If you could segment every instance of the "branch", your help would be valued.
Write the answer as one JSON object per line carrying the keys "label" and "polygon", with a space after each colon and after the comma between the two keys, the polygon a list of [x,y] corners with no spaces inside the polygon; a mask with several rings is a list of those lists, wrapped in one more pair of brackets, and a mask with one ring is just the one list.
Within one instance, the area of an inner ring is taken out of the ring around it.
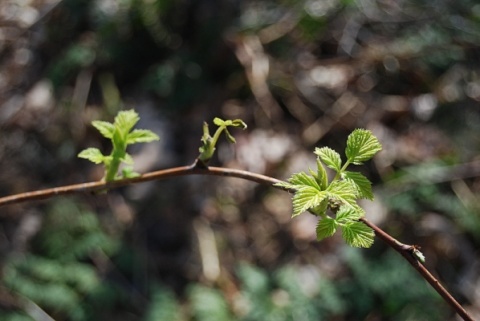
{"label": "branch", "polygon": [[[144,174],[138,177],[118,180],[109,182],[101,181],[71,185],[18,194],[0,198],[0,207],[5,205],[29,201],[47,199],[57,196],[78,193],[91,193],[148,181],[159,180],[175,177],[190,175],[205,175],[229,177],[235,177],[266,185],[272,185],[283,181],[271,177],[242,170],[207,166],[197,160],[196,162],[191,165],[156,171]],[[465,321],[473,321],[473,319],[466,311],[440,283],[412,254],[415,246],[401,243],[373,223],[364,218],[359,220],[375,231],[376,235],[385,243],[403,256],[421,275]],[[283,190],[284,188],[273,186]]]}
{"label": "branch", "polygon": [[441,284],[427,269],[424,265],[419,262],[417,258],[414,257],[413,252],[415,246],[401,243],[377,226],[364,218],[359,219],[375,231],[376,235],[385,243],[403,256],[421,275],[442,297],[465,321],[475,321],[467,312],[445,288]]}
{"label": "branch", "polygon": [[100,181],[77,184],[17,194],[0,198],[0,207],[6,205],[30,201],[46,199],[62,195],[81,193],[92,193],[148,181],[159,180],[175,177],[191,175],[205,175],[231,177],[235,177],[244,179],[266,185],[272,185],[282,181],[274,178],[242,170],[232,169],[217,167],[207,167],[200,162],[196,162],[191,165],[178,167],[147,173],[137,177],[116,180],[108,182],[104,181]]}

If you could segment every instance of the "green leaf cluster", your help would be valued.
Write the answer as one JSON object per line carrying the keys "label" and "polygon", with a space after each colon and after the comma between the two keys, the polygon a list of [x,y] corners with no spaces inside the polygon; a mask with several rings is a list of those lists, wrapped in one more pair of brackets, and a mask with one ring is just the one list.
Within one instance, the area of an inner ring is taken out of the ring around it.
{"label": "green leaf cluster", "polygon": [[[139,175],[132,170],[133,161],[132,156],[126,152],[127,145],[138,143],[144,143],[159,140],[158,136],[150,130],[138,129],[132,130],[140,118],[134,110],[120,111],[115,118],[114,123],[103,121],[93,121],[92,124],[104,137],[111,140],[113,147],[112,151],[110,155],[103,155],[99,149],[95,148],[88,148],[79,153],[78,157],[87,159],[96,164],[104,163],[105,169],[105,175],[104,179],[107,181],[112,181],[116,179],[134,177]],[[120,176],[118,173],[121,162],[131,166],[124,167]]]}
{"label": "green leaf cluster", "polygon": [[[357,200],[361,198],[373,200],[373,195],[370,181],[362,173],[346,170],[350,164],[359,165],[372,158],[382,147],[378,140],[370,131],[363,129],[356,129],[349,135],[345,151],[346,159],[344,164],[339,153],[328,147],[316,148],[314,152],[317,156],[317,171],[302,172],[294,174],[287,182],[282,182],[275,185],[294,191],[293,201],[293,216],[297,216],[304,212],[308,211],[320,217],[316,230],[318,241],[331,236],[340,228],[344,239],[349,245],[356,247],[369,247],[373,244],[374,232],[369,227],[358,221],[365,215],[364,210],[357,204]],[[329,181],[325,166],[335,171],[335,177]]]}
{"label": "green leaf cluster", "polygon": [[243,129],[247,129],[247,125],[240,119],[230,120],[223,120],[219,118],[215,118],[213,121],[216,126],[219,126],[212,137],[210,134],[208,123],[204,122],[203,129],[203,135],[201,139],[202,145],[199,149],[200,154],[198,158],[201,161],[205,164],[210,160],[214,153],[216,149],[216,145],[221,134],[224,132],[227,139],[230,143],[236,143],[235,138],[229,133],[228,127],[239,127]]}

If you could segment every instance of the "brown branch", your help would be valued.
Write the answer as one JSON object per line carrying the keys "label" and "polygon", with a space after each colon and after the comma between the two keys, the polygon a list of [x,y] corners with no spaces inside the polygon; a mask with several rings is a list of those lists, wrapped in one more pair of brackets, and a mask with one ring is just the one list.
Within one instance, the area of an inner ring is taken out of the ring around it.
{"label": "brown branch", "polygon": [[184,166],[156,171],[144,174],[138,177],[117,180],[110,182],[100,181],[77,184],[47,189],[13,195],[0,198],[0,207],[5,205],[19,203],[29,201],[46,199],[58,196],[79,193],[92,193],[148,181],[159,180],[175,177],[190,175],[205,175],[231,177],[241,178],[262,184],[271,185],[282,181],[274,178],[242,170],[217,167],[207,167],[197,162],[188,166]]}
{"label": "brown branch", "polygon": [[401,243],[377,226],[366,219],[362,217],[361,221],[374,230],[377,236],[385,243],[403,256],[421,275],[442,297],[465,321],[475,321],[467,312],[445,288],[441,284],[427,269],[424,265],[420,263],[413,253],[415,246]]}
{"label": "brown branch", "polygon": [[[113,188],[149,181],[189,175],[205,175],[229,177],[235,177],[270,186],[282,181],[271,177],[242,170],[217,167],[208,167],[197,161],[191,165],[156,171],[144,174],[138,177],[107,182],[102,181],[85,183],[59,187],[31,192],[23,193],[0,198],[0,206],[17,203],[51,198],[57,196],[78,193],[92,193]],[[373,223],[362,217],[361,221],[374,230],[377,236],[384,242],[402,255],[443,298],[465,321],[473,321],[473,319],[466,311],[440,283],[413,255],[414,246],[401,243]],[[283,190],[285,188],[277,187]]]}

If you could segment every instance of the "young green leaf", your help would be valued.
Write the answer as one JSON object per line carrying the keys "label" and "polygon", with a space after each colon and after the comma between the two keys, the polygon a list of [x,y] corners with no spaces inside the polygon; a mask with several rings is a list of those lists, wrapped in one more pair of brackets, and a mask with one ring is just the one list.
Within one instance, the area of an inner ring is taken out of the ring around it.
{"label": "young green leaf", "polygon": [[321,203],[327,196],[327,192],[321,191],[316,188],[309,186],[305,186],[298,189],[294,196],[292,201],[293,205],[293,213],[292,218],[308,210],[321,204]]}
{"label": "young green leaf", "polygon": [[342,230],[342,236],[347,243],[348,244],[355,247],[369,248],[373,244],[374,238],[374,232],[372,229],[361,222],[351,222],[341,226]]}
{"label": "young green leaf", "polygon": [[342,178],[353,183],[355,186],[357,191],[358,197],[373,200],[374,196],[372,191],[371,182],[362,174],[358,172],[344,171],[342,174]]}
{"label": "young green leaf", "polygon": [[289,181],[288,182],[294,185],[294,188],[299,188],[305,186],[310,186],[315,188],[319,190],[322,190],[320,186],[314,177],[311,176],[304,172],[300,172],[300,173],[293,174],[291,178],[287,180]]}
{"label": "young green leaf", "polygon": [[337,152],[330,148],[326,147],[321,147],[323,148],[316,148],[314,153],[330,168],[336,171],[337,173],[341,171],[342,164],[340,155]]}
{"label": "young green leaf", "polygon": [[86,159],[96,164],[99,164],[104,162],[106,157],[102,154],[100,150],[96,148],[87,148],[78,154],[78,157]]}
{"label": "young green leaf", "polygon": [[326,190],[328,193],[329,197],[335,199],[339,201],[343,204],[349,205],[351,206],[356,205],[356,189],[354,185],[350,182],[345,180],[339,181],[341,180],[336,180],[331,183]]}
{"label": "young green leaf", "polygon": [[139,117],[137,113],[132,109],[133,110],[121,111],[119,112],[115,118],[114,122],[114,126],[118,129],[122,131],[123,133],[127,133],[133,128],[140,118]]}
{"label": "young green leaf", "polygon": [[359,165],[366,161],[370,159],[378,152],[382,149],[381,145],[376,137],[369,130],[361,129],[355,129],[349,136],[347,140],[347,146],[345,152],[348,162]]}
{"label": "young green leaf", "polygon": [[358,211],[351,207],[345,205],[340,207],[336,214],[336,221],[340,224],[345,224],[349,222],[356,221],[362,217],[364,216],[362,211]]}
{"label": "young green leaf", "polygon": [[319,220],[316,229],[317,240],[322,240],[333,235],[336,231],[338,225],[336,221],[336,220],[333,219],[329,217],[326,217]]}
{"label": "young green leaf", "polygon": [[115,128],[113,124],[109,122],[103,121],[92,121],[92,124],[105,138],[112,139]]}
{"label": "young green leaf", "polygon": [[150,142],[154,141],[159,140],[159,138],[156,134],[149,130],[140,129],[136,129],[127,134],[127,144],[142,143]]}
{"label": "young green leaf", "polygon": [[315,178],[321,190],[325,190],[327,188],[328,184],[328,176],[326,171],[321,161],[317,158],[317,172],[315,176]]}

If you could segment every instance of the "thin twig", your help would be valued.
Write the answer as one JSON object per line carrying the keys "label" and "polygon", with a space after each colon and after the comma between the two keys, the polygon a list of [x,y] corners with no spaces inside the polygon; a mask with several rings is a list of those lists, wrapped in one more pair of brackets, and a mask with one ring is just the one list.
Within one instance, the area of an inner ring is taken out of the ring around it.
{"label": "thin twig", "polygon": [[190,175],[203,175],[235,177],[241,178],[263,184],[271,185],[282,181],[277,179],[263,175],[257,174],[242,170],[217,167],[211,167],[199,166],[197,162],[191,165],[156,171],[144,174],[138,177],[117,180],[109,182],[101,181],[91,182],[71,185],[23,193],[0,198],[0,207],[5,205],[37,200],[48,199],[56,196],[80,193],[94,193],[99,191],[106,190],[148,181],[159,180],[175,177]]}
{"label": "thin twig", "polygon": [[[270,186],[282,181],[271,177],[242,170],[217,167],[208,167],[197,161],[191,165],[156,171],[144,174],[138,177],[126,179],[118,180],[111,182],[99,181],[65,186],[31,192],[23,193],[0,198],[0,206],[17,203],[51,198],[56,196],[77,193],[92,193],[103,190],[149,181],[189,175],[205,175],[229,177],[235,177]],[[373,223],[362,217],[361,221],[374,230],[377,236],[384,242],[402,255],[443,298],[465,321],[473,321],[473,319],[466,311],[440,283],[413,255],[414,246],[401,243]],[[281,187],[276,187],[283,190],[285,189]]]}

